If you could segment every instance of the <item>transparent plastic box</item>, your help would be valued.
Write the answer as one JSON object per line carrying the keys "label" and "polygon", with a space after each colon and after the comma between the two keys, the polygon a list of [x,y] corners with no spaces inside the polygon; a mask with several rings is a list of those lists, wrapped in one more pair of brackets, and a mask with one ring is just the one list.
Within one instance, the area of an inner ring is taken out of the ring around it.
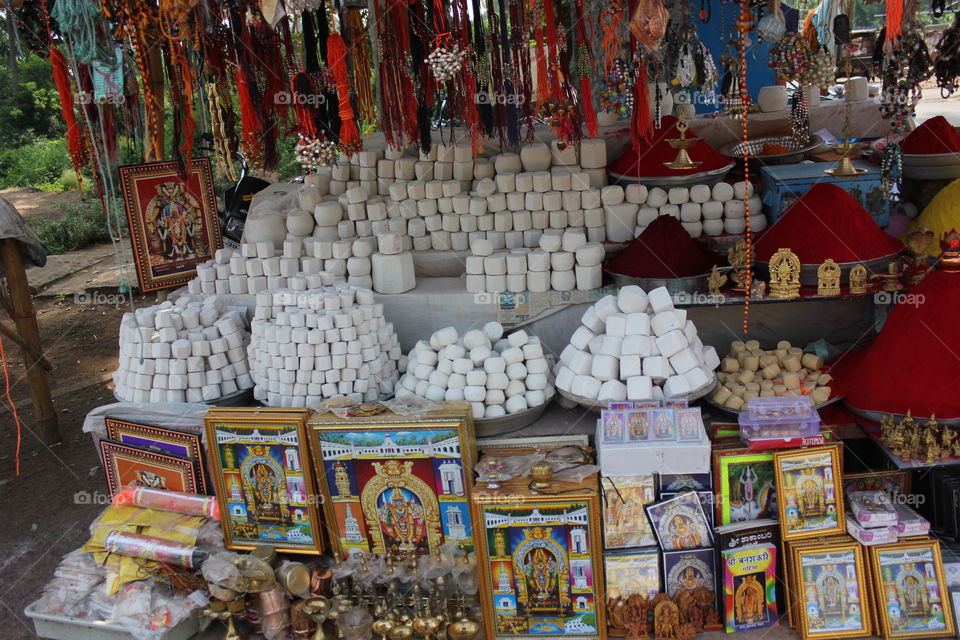
{"label": "transparent plastic box", "polygon": [[782,396],[780,397],[763,397],[753,398],[748,401],[747,410],[739,413],[740,437],[748,439],[775,438],[794,438],[818,435],[820,428],[820,418],[810,396]]}

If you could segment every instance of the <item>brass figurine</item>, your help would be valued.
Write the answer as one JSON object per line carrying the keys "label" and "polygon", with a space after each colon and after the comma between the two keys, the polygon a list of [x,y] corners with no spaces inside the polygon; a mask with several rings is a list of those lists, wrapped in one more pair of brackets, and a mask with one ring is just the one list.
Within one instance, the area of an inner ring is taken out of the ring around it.
{"label": "brass figurine", "polygon": [[861,264],[857,264],[849,271],[849,293],[855,295],[867,293],[867,270],[865,266]]}
{"label": "brass figurine", "polygon": [[781,299],[790,299],[799,297],[800,281],[799,283],[800,266],[799,257],[787,248],[780,248],[771,258],[769,262],[770,280],[770,297]]}
{"label": "brass figurine", "polygon": [[709,298],[714,299],[719,299],[721,296],[720,289],[728,280],[727,276],[720,273],[717,265],[714,265],[710,274],[707,280]]}
{"label": "brass figurine", "polygon": [[818,282],[818,296],[838,296],[840,293],[840,280],[841,270],[838,264],[832,259],[826,259],[818,268],[817,274]]}
{"label": "brass figurine", "polygon": [[748,273],[750,265],[753,261],[753,251],[748,251],[747,244],[745,240],[741,238],[736,244],[728,249],[727,256],[728,262],[733,269],[731,274],[731,278],[734,284],[734,291],[746,292],[746,284],[748,280]]}

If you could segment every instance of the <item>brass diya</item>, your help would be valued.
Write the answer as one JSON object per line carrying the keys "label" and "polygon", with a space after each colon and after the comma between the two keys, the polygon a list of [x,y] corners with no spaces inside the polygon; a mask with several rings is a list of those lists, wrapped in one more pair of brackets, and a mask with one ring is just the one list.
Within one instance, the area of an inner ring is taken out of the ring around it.
{"label": "brass diya", "polygon": [[867,169],[854,167],[852,163],[852,157],[859,153],[861,145],[855,143],[849,138],[840,144],[833,147],[833,150],[841,156],[837,165],[830,169],[826,169],[825,173],[835,178],[841,178],[856,177],[862,175],[867,172]]}
{"label": "brass diya", "polygon": [[670,162],[664,162],[665,166],[674,170],[687,170],[695,168],[703,163],[700,161],[694,161],[689,155],[689,150],[699,142],[699,138],[687,138],[686,133],[689,127],[686,123],[686,118],[681,111],[678,117],[677,129],[680,133],[680,138],[673,138],[667,139],[668,144],[674,149],[678,149],[678,154],[674,160]]}

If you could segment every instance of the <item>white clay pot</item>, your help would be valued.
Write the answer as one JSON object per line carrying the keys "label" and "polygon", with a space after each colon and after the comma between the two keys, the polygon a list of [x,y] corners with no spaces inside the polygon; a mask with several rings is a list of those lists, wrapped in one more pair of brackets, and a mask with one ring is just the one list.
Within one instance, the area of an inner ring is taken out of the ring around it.
{"label": "white clay pot", "polygon": [[758,95],[758,103],[762,112],[775,112],[787,109],[788,102],[787,91],[785,86],[776,85],[770,86],[762,87]]}
{"label": "white clay pot", "polygon": [[858,76],[848,79],[845,83],[844,95],[847,102],[860,102],[869,98],[869,88],[865,77]]}
{"label": "white clay pot", "polygon": [[820,103],[820,89],[818,86],[810,85],[806,85],[800,88],[806,96],[807,100],[808,106],[812,108],[818,106]]}

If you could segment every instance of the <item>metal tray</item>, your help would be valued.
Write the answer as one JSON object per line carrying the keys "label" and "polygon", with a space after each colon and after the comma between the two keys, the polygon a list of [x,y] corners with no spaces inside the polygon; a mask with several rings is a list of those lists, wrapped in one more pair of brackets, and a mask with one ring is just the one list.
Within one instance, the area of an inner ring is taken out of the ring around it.
{"label": "metal tray", "polygon": [[736,163],[732,162],[728,165],[714,170],[679,176],[662,176],[646,177],[628,176],[607,171],[608,176],[617,183],[626,184],[636,183],[651,187],[660,187],[664,188],[688,186],[699,184],[704,184],[712,186],[721,181]]}
{"label": "metal tray", "polygon": [[501,436],[510,434],[520,430],[536,422],[543,414],[549,405],[551,400],[547,400],[545,403],[522,412],[497,418],[474,419],[475,434],[478,438]]}
{"label": "metal tray", "polygon": [[[55,640],[134,640],[134,636],[123,627],[111,621],[96,621],[68,616],[42,613],[36,610],[37,601],[27,606],[24,612],[27,617],[33,620],[36,635],[41,638],[47,638]],[[194,637],[201,630],[202,621],[198,612],[188,617],[158,637],[162,640],[187,640]]]}
{"label": "metal tray", "polygon": [[691,294],[706,291],[709,274],[705,274],[681,278],[645,278],[633,277],[615,273],[604,269],[604,273],[612,280],[617,287],[622,287],[630,285],[636,285],[647,291],[660,287],[666,287],[670,294]]}
{"label": "metal tray", "polygon": [[[242,389],[215,400],[201,403],[216,406],[243,407],[252,406],[259,406],[260,402],[253,400],[253,388],[248,389]],[[114,396],[118,402],[127,402],[117,396],[114,389]]]}
{"label": "metal tray", "polygon": [[[557,388],[557,393],[561,395],[568,400],[577,404],[584,408],[593,411],[598,412],[607,407],[606,403],[599,403],[571,393],[566,392],[561,389]],[[710,379],[704,386],[685,395],[680,397],[680,399],[685,399],[691,402],[700,398],[707,394],[715,387],[717,379],[715,372],[711,372]]]}
{"label": "metal tray", "polygon": [[[853,413],[867,420],[879,423],[882,417],[887,416],[892,416],[895,420],[900,420],[905,417],[905,414],[899,414],[869,410],[860,409],[852,405],[848,402],[844,402],[845,406]],[[937,414],[936,419],[938,423],[945,426],[960,427],[960,417],[942,418]],[[927,420],[930,416],[913,415],[911,411],[912,417],[917,420]]]}
{"label": "metal tray", "polygon": [[[898,256],[899,252],[883,257],[861,262],[853,262],[837,263],[841,268],[841,284],[848,282],[850,270],[858,264],[863,264],[868,273],[868,281],[871,275],[887,272],[887,265]],[[801,264],[800,283],[804,286],[817,286],[818,282],[817,274],[820,264]],[[755,264],[762,279],[769,279],[769,267],[768,262],[758,260]]]}
{"label": "metal tray", "polygon": [[[798,144],[791,135],[776,135],[749,139],[745,143],[741,141],[736,141],[724,144],[717,151],[725,156],[737,159],[742,159],[744,146],[747,148],[749,160],[765,165],[772,165],[795,164],[801,162],[815,149],[823,143],[822,138],[813,134],[805,144]],[[764,155],[755,155],[766,144],[777,144],[788,149],[787,153]]]}
{"label": "metal tray", "polygon": [[903,174],[905,178],[924,180],[935,180],[952,179],[960,177],[960,152],[955,153],[935,154],[903,154]]}

